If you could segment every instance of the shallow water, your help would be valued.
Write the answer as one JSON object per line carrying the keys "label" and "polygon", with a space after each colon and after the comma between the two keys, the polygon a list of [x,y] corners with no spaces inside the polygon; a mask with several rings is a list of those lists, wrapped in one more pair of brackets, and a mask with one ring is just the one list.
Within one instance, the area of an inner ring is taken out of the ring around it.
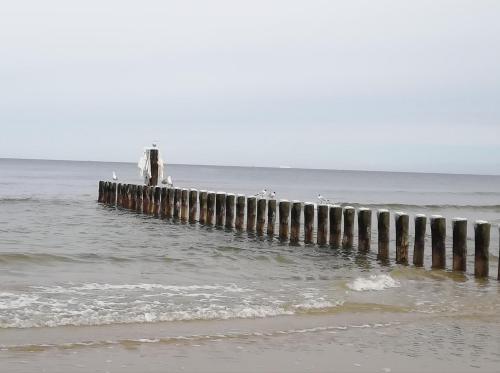
{"label": "shallow water", "polygon": [[[498,259],[498,230],[496,226],[500,221],[500,176],[481,176],[250,168],[171,165],[167,169],[177,186],[251,194],[266,187],[282,198],[314,201],[318,193],[344,205],[380,207],[430,215],[438,213],[448,218],[448,235],[452,217],[461,216],[469,219],[468,273],[464,274],[430,270],[430,240],[427,236],[426,268],[421,269],[377,262],[375,219],[371,253],[357,253],[357,249],[339,250],[314,246],[291,246],[251,235],[195,225],[164,221],[97,204],[97,182],[115,171],[123,182],[141,182],[134,164],[77,162],[0,160],[0,356],[0,363],[13,372],[36,366],[47,355],[74,371],[84,359],[94,369],[125,368],[116,363],[92,363],[96,356],[109,349],[134,372],[140,366],[137,349],[150,357],[151,371],[159,370],[154,357],[158,352],[173,357],[183,355],[202,362],[214,355],[214,371],[222,370],[236,345],[251,340],[248,355],[258,352],[268,357],[268,370],[280,370],[265,352],[283,349],[283,360],[298,345],[310,344],[310,352],[303,354],[304,361],[323,361],[329,353],[341,355],[355,343],[379,352],[374,359],[382,364],[385,349],[399,362],[391,369],[409,370],[404,360],[417,356],[429,363],[448,362],[452,365],[489,370],[500,362],[499,322],[500,288],[496,278]],[[473,278],[473,219],[491,221],[490,279],[478,281]],[[345,369],[370,368],[355,361],[362,353],[355,349]],[[333,334],[336,342],[331,352],[324,344]],[[451,267],[451,240],[449,236],[447,265]],[[228,349],[210,347],[217,340]],[[204,370],[205,364],[189,366],[193,370]],[[379,333],[398,334],[401,338],[391,338]],[[308,368],[298,363],[296,371]],[[394,259],[394,240],[390,255]]]}

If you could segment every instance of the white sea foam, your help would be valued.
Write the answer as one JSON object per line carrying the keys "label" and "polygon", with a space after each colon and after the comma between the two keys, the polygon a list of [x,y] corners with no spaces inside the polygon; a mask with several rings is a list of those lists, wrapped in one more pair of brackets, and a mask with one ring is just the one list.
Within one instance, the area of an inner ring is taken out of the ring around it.
{"label": "white sea foam", "polygon": [[385,274],[378,275],[372,275],[368,278],[356,278],[353,282],[346,284],[349,288],[355,291],[375,291],[382,290],[390,288],[400,287],[400,283],[394,279],[390,276]]}

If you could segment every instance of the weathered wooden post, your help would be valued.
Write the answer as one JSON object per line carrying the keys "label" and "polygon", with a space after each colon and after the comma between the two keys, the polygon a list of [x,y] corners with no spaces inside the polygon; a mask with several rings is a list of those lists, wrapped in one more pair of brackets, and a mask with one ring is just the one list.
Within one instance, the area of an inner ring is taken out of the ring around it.
{"label": "weathered wooden post", "polygon": [[258,236],[263,236],[264,234],[264,230],[266,219],[266,214],[267,200],[264,198],[259,198],[257,202],[257,219],[256,232]]}
{"label": "weathered wooden post", "polygon": [[432,241],[432,268],[437,269],[445,269],[446,265],[446,248],[445,244],[446,240],[446,222],[445,218],[439,215],[433,215],[430,220]]}
{"label": "weathered wooden post", "polygon": [[417,214],[414,219],[415,227],[414,249],[413,260],[413,264],[417,267],[423,267],[424,263],[425,240],[427,220],[426,216],[422,214]]}
{"label": "weathered wooden post", "polygon": [[171,219],[173,218],[174,204],[174,196],[175,192],[173,188],[168,187],[167,189],[167,193],[166,212],[166,217],[167,219]]}
{"label": "weathered wooden post", "polygon": [[334,248],[340,248],[341,244],[341,238],[342,212],[343,212],[342,207],[338,205],[332,205],[329,210],[329,229],[330,233],[329,242],[330,246]]}
{"label": "weathered wooden post", "polygon": [[247,231],[249,232],[253,232],[255,231],[256,221],[256,198],[254,197],[248,197],[247,200]]}
{"label": "weathered wooden post", "polygon": [[122,207],[123,198],[122,189],[122,184],[118,182],[116,190],[117,191],[116,202],[117,207]]}
{"label": "weathered wooden post", "polygon": [[99,181],[98,194],[98,203],[102,203],[104,198],[104,181]]}
{"label": "weathered wooden post", "polygon": [[129,184],[122,184],[121,190],[122,188],[121,197],[121,202],[120,206],[125,209],[128,209],[128,190]]}
{"label": "weathered wooden post", "polygon": [[367,208],[360,208],[358,211],[358,250],[363,251],[369,251],[371,246],[371,231],[372,211]]}
{"label": "weathered wooden post", "polygon": [[154,216],[159,217],[160,217],[161,205],[161,187],[154,187]]}
{"label": "weathered wooden post", "polygon": [[206,225],[210,226],[214,225],[215,205],[216,194],[212,191],[207,192],[207,210]]}
{"label": "weathered wooden post", "polygon": [[314,242],[314,219],[315,205],[311,202],[305,202],[304,205],[304,244],[313,244]]}
{"label": "weathered wooden post", "polygon": [[198,192],[196,189],[191,189],[189,193],[189,222],[192,224],[196,223],[197,212]]}
{"label": "weathered wooden post", "polygon": [[467,265],[467,219],[461,218],[455,218],[452,220],[453,242],[453,271],[461,271],[465,272]]}
{"label": "weathered wooden post", "polygon": [[245,212],[246,200],[246,196],[244,195],[239,194],[237,197],[236,206],[236,214],[235,227],[237,231],[243,231],[244,229]]}
{"label": "weathered wooden post", "polygon": [[128,187],[128,208],[131,210],[136,210],[136,185],[132,184],[129,184]]}
{"label": "weathered wooden post", "polygon": [[387,261],[389,258],[390,233],[390,212],[386,209],[380,209],[377,211],[378,245],[378,251],[377,258],[382,261]]}
{"label": "weathered wooden post", "polygon": [[117,189],[117,185],[116,183],[112,183],[111,186],[111,199],[110,203],[112,206],[116,206]]}
{"label": "weathered wooden post", "polygon": [[151,169],[151,177],[149,180],[149,186],[157,186],[158,182],[159,170],[159,150],[155,148],[151,148],[149,153]]}
{"label": "weathered wooden post", "polygon": [[226,199],[226,193],[224,192],[220,192],[216,193],[216,226],[219,227],[223,227],[224,225],[225,213],[226,205],[225,207]]}
{"label": "weathered wooden post", "polygon": [[354,236],[354,227],[355,211],[354,207],[350,206],[346,206],[344,209],[344,232],[343,236],[342,245],[345,248],[352,248],[353,244]]}
{"label": "weathered wooden post", "polygon": [[184,223],[188,222],[189,208],[188,200],[189,196],[189,190],[185,188],[184,187],[181,191],[181,221]]}
{"label": "weathered wooden post", "polygon": [[142,185],[137,185],[136,188],[136,211],[140,213],[143,211],[143,189],[144,189]]}
{"label": "weathered wooden post", "polygon": [[290,202],[287,200],[281,200],[279,204],[279,239],[283,242],[288,240],[289,236],[289,224],[290,206]]}
{"label": "weathered wooden post", "polygon": [[328,225],[329,205],[318,205],[317,216],[317,245],[326,245],[328,241]]}
{"label": "weathered wooden post", "polygon": [[475,222],[475,273],[475,277],[480,278],[487,278],[489,275],[489,256],[490,234],[490,229],[491,225],[486,221],[479,220]]}
{"label": "weathered wooden post", "polygon": [[199,223],[202,224],[206,224],[207,212],[207,191],[205,190],[201,190],[199,194]]}
{"label": "weathered wooden post", "polygon": [[103,188],[102,203],[104,204],[108,204],[109,197],[109,193],[110,189],[108,183],[109,185],[109,182],[105,182],[107,181],[103,182]]}
{"label": "weathered wooden post", "polygon": [[173,218],[176,220],[180,219],[181,212],[181,208],[182,190],[179,188],[175,188],[174,191],[174,195],[173,214]]}
{"label": "weathered wooden post", "polygon": [[267,234],[269,237],[273,237],[274,235],[276,219],[276,211],[277,203],[275,199],[272,199],[268,200],[268,217],[267,222],[268,220],[267,229]]}
{"label": "weathered wooden post", "polygon": [[299,244],[300,234],[301,217],[302,209],[302,202],[294,200],[296,201],[292,201],[291,209],[290,240],[290,244]]}
{"label": "weathered wooden post", "polygon": [[150,210],[150,187],[146,186],[144,186],[142,190],[143,192],[143,205],[142,210],[143,214],[148,215]]}
{"label": "weathered wooden post", "polygon": [[395,215],[396,242],[396,263],[401,264],[408,264],[409,235],[409,217],[407,213],[401,212],[396,212]]}
{"label": "weathered wooden post", "polygon": [[167,198],[168,190],[166,187],[162,187],[164,188],[161,188],[161,199],[160,214],[162,219],[165,219],[167,216],[167,210],[168,200]]}
{"label": "weathered wooden post", "polygon": [[157,187],[151,186],[150,189],[150,208],[149,215],[155,215],[156,206],[155,201],[155,188]]}
{"label": "weathered wooden post", "polygon": [[235,216],[235,198],[236,200],[235,194],[229,192],[226,196],[226,209],[225,224],[225,228],[228,229],[232,229],[234,228]]}

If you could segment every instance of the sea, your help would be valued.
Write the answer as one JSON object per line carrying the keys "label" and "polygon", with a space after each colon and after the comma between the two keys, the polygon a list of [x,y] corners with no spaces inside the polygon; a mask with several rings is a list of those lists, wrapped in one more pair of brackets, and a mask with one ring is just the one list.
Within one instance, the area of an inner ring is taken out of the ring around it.
{"label": "sea", "polygon": [[[337,204],[410,213],[410,264],[413,250],[413,215],[443,215],[447,220],[447,270],[431,270],[430,227],[427,231],[424,269],[395,264],[394,228],[391,228],[390,263],[377,261],[376,213],[372,223],[372,246],[370,252],[308,245],[291,245],[249,233],[159,219],[97,203],[99,180],[110,180],[114,171],[120,182],[140,184],[142,180],[136,163],[117,163],[0,159],[0,372],[335,372],[500,372],[500,285],[497,280],[499,247],[500,199],[500,176],[492,176],[185,165],[166,165],[165,173],[173,177],[174,186],[254,195],[265,188],[281,199],[317,202],[318,193]],[[481,280],[474,278],[474,220],[486,220],[491,223],[490,276]],[[456,217],[468,218],[467,273],[452,273],[452,241],[451,220]]]}

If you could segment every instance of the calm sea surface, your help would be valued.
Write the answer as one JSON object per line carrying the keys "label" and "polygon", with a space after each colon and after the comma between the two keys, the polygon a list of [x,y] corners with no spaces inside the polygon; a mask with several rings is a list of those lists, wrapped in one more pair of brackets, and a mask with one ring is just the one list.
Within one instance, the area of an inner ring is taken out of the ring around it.
{"label": "calm sea surface", "polygon": [[[168,165],[165,173],[173,176],[175,186],[248,194],[254,194],[265,188],[276,192],[278,198],[315,202],[318,193],[340,204],[428,214],[441,214],[447,218],[449,237],[452,217],[469,218],[468,269],[466,275],[430,270],[430,235],[427,243],[424,269],[379,263],[376,259],[376,225],[374,213],[371,253],[306,246],[290,246],[270,240],[207,227],[164,221],[97,204],[97,181],[109,179],[114,170],[122,182],[141,183],[135,164],[0,159],[0,370],[6,372],[45,371],[164,371],[167,362],[171,370],[213,371],[252,370],[322,371],[331,369],[386,372],[411,370],[500,371],[500,287],[497,281],[500,210],[500,177],[459,175]],[[474,256],[473,221],[478,219],[491,221],[490,279],[478,282],[472,277]],[[447,238],[447,268],[451,267],[451,237]],[[395,257],[392,233],[391,258]],[[410,238],[410,263],[413,242]]]}

